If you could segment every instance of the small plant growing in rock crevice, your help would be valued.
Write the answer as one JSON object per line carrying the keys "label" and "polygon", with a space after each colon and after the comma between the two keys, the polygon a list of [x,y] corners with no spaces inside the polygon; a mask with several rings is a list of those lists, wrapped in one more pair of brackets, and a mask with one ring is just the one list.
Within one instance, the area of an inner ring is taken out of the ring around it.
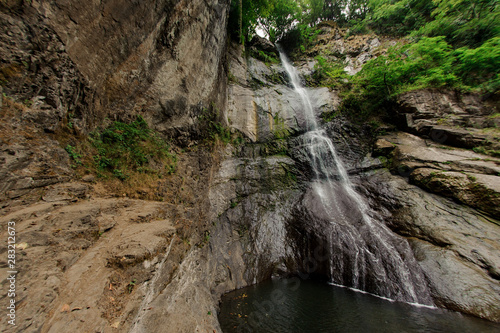
{"label": "small plant growing in rock crevice", "polygon": [[213,102],[209,108],[203,108],[201,112],[198,117],[200,132],[201,136],[205,142],[211,145],[216,145],[220,143],[224,145],[230,144],[230,143],[236,146],[243,144],[244,140],[239,133],[232,133],[230,128],[224,125],[219,119],[218,114],[220,114],[217,107]]}
{"label": "small plant growing in rock crevice", "polygon": [[279,140],[284,139],[286,139],[290,134],[290,132],[285,119],[280,116],[280,115],[278,111],[273,117],[273,126],[272,130],[274,138]]}
{"label": "small plant growing in rock crevice", "polygon": [[133,280],[129,282],[128,286],[127,290],[128,288],[128,293],[131,293],[133,290],[136,284],[137,280],[135,279],[133,279]]}

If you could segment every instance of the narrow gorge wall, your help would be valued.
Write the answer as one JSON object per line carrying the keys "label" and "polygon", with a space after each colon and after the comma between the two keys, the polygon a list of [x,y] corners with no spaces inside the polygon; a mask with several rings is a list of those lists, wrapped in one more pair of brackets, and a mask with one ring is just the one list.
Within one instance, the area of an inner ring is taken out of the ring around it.
{"label": "narrow gorge wall", "polygon": [[[188,145],[199,136],[197,122],[199,113],[212,105],[222,110],[225,97],[225,84],[226,24],[229,5],[228,1],[161,1],[124,3],[117,1],[99,1],[92,5],[70,1],[6,1],[1,3],[0,53],[2,57],[0,80],[7,100],[12,101],[5,111],[3,134],[4,151],[2,157],[6,162],[0,172],[2,197],[13,199],[28,194],[34,189],[68,180],[72,173],[64,153],[53,138],[74,144],[75,140],[67,137],[68,132],[74,138],[85,135],[96,127],[112,120],[131,121],[141,114],[153,128],[182,145]],[[26,137],[25,132],[34,134],[33,138]],[[19,158],[11,159],[15,152]]]}
{"label": "narrow gorge wall", "polygon": [[[5,234],[7,221],[16,221],[18,242],[26,245],[18,251],[18,303],[17,327],[10,327],[2,320],[2,331],[48,332],[93,330],[111,332],[137,329],[138,312],[143,310],[143,297],[151,294],[148,283],[158,269],[164,274],[152,291],[162,291],[191,247],[201,244],[207,228],[206,215],[213,157],[209,148],[185,153],[177,161],[178,173],[153,190],[171,194],[172,202],[157,202],[133,200],[103,187],[99,179],[88,177],[85,181],[77,177],[65,147],[84,141],[89,131],[117,120],[128,122],[141,114],[151,127],[182,147],[199,144],[198,116],[204,109],[223,110],[226,93],[226,25],[230,1],[96,1],[89,3],[69,1],[12,1],[0,2],[0,71],[2,118],[0,122],[0,175],[1,231]],[[171,331],[193,330],[192,322],[182,320],[187,314],[178,315],[181,325]],[[6,280],[2,277],[2,304],[6,301]],[[5,276],[6,268],[2,259],[1,274]],[[0,247],[0,253],[7,254],[5,244]]]}
{"label": "narrow gorge wall", "polygon": [[105,117],[124,116],[120,113],[141,112],[156,120],[157,125],[167,120],[181,127],[190,119],[183,116],[202,105],[218,101],[220,82],[226,43],[226,25],[229,1],[186,1],[176,0],[124,3],[111,0],[89,4],[70,1],[32,1],[28,4],[23,2],[9,1],[2,3],[2,68],[19,66],[18,72],[4,79],[16,81],[18,85],[6,85],[6,94],[20,94],[24,99],[38,97],[63,114],[74,109],[76,105],[82,104],[86,106],[76,116],[82,131],[89,130]]}

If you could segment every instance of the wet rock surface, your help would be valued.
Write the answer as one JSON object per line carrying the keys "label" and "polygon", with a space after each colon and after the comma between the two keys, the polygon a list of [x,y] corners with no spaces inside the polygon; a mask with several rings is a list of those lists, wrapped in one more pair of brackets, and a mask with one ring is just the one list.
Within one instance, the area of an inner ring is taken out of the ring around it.
{"label": "wet rock surface", "polygon": [[[249,137],[252,141],[265,142],[276,137],[283,137],[290,133],[299,132],[305,127],[305,120],[301,112],[302,100],[291,87],[286,73],[280,64],[266,64],[253,58],[245,59],[242,55],[242,50],[234,45],[230,51],[229,67],[230,71],[230,79],[228,90],[227,120],[230,127],[237,129]],[[338,106],[340,101],[335,91],[330,91],[325,87],[320,88],[309,88],[308,91],[314,104],[313,106],[319,116],[322,112],[333,112]]]}
{"label": "wet rock surface", "polygon": [[464,312],[498,322],[500,312],[497,305],[500,295],[498,248],[500,233],[499,222],[474,210],[437,195],[430,194],[408,183],[401,176],[394,176],[386,171],[378,171],[363,179],[365,194],[370,196],[374,205],[379,205],[379,212],[385,212],[387,225],[397,233],[408,238],[431,290],[433,298],[437,305]]}

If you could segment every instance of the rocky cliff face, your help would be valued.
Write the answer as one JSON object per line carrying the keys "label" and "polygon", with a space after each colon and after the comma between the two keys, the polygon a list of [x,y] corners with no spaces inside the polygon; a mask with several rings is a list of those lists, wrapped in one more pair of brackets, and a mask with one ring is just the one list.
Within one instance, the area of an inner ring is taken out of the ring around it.
{"label": "rocky cliff face", "polygon": [[[2,3],[1,20],[0,51],[2,55],[1,78],[7,101],[3,111],[5,118],[3,159],[7,162],[2,165],[2,195],[12,199],[33,189],[65,180],[70,173],[68,161],[52,139],[60,137],[69,131],[72,135],[83,136],[107,119],[116,120],[132,119],[138,114],[143,115],[152,127],[181,144],[197,137],[197,117],[200,112],[211,105],[222,106],[225,98],[225,74],[224,65],[226,41],[226,22],[228,11],[228,1],[188,1],[136,2],[126,5],[116,1],[104,1],[91,6],[65,1],[50,2],[42,1],[25,2],[8,1]],[[57,134],[48,137],[45,133]]]}
{"label": "rocky cliff face", "polygon": [[4,75],[8,82],[15,81],[18,85],[8,84],[6,94],[19,94],[26,99],[38,99],[61,112],[70,112],[81,103],[91,110],[74,111],[74,124],[86,132],[106,116],[115,117],[127,111],[143,112],[155,118],[157,125],[166,119],[187,125],[178,119],[183,110],[190,110],[217,100],[226,42],[225,31],[228,1],[184,1],[136,2],[124,5],[120,2],[111,0],[96,3],[92,5],[63,1],[50,2],[36,1],[24,4],[13,1],[3,3],[2,22],[3,26],[2,47]]}
{"label": "rocky cliff face", "polygon": [[[305,120],[301,111],[302,106],[300,97],[296,94],[288,81],[287,74],[279,63],[267,64],[252,57],[246,58],[242,56],[243,50],[238,46],[233,45],[229,52],[229,77],[227,109],[225,116],[230,127],[242,132],[254,142],[266,142],[279,137],[284,137],[289,134],[301,132],[305,126]],[[332,112],[338,106],[339,100],[337,94],[325,87],[308,89],[308,93],[312,96],[313,106],[319,113],[326,112]],[[310,73],[312,69],[304,62],[304,72]]]}
{"label": "rocky cliff face", "polygon": [[[150,296],[163,290],[191,246],[201,246],[209,223],[206,219],[212,160],[210,150],[190,151],[178,156],[178,174],[155,187],[154,191],[171,194],[164,203],[131,200],[116,192],[91,176],[80,179],[76,175],[64,147],[85,139],[88,132],[113,120],[128,121],[141,114],[153,129],[181,145],[196,144],[199,137],[198,115],[203,109],[222,107],[225,99],[226,24],[229,1],[175,1],[133,2],[102,1],[91,4],[66,1],[1,1],[0,6],[0,36],[2,107],[0,164],[2,233],[6,230],[7,221],[16,221],[18,249],[17,266],[19,270],[17,302],[17,327],[10,327],[2,320],[2,329],[31,332],[68,330],[125,331],[133,328]],[[7,301],[6,280],[2,280],[2,302]],[[177,329],[194,330],[189,321]],[[2,260],[2,277],[7,270],[6,261]],[[152,278],[158,283],[151,289],[148,282]],[[158,269],[165,274],[160,278],[154,278]],[[5,243],[0,252],[7,254]],[[139,184],[138,193],[145,190]]]}
{"label": "rocky cliff face", "polygon": [[500,120],[494,115],[498,113],[498,102],[491,98],[484,101],[478,94],[461,94],[451,91],[421,90],[402,94],[398,99],[396,110],[401,128],[407,131],[446,145],[463,148],[484,148],[493,152],[500,149],[498,127]]}

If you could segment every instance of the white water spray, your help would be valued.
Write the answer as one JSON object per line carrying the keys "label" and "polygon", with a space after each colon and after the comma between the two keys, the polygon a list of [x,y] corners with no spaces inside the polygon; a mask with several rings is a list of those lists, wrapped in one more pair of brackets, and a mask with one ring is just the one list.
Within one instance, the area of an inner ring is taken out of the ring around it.
{"label": "white water spray", "polygon": [[[318,125],[313,107],[307,91],[302,85],[299,74],[280,49],[280,58],[295,91],[301,98],[307,131],[303,136],[301,149],[307,152],[313,171],[312,187],[330,218],[330,225],[325,235],[330,242],[330,282],[358,289],[376,289],[383,296],[410,302],[432,304],[422,275],[413,258],[413,269],[407,265],[408,257],[412,258],[411,250],[391,233],[382,223],[371,218],[369,206],[356,191],[341,160],[338,156],[332,141]],[[379,284],[379,286],[367,286],[366,283]],[[366,281],[370,275],[372,282]],[[347,281],[346,276],[351,277]]]}

